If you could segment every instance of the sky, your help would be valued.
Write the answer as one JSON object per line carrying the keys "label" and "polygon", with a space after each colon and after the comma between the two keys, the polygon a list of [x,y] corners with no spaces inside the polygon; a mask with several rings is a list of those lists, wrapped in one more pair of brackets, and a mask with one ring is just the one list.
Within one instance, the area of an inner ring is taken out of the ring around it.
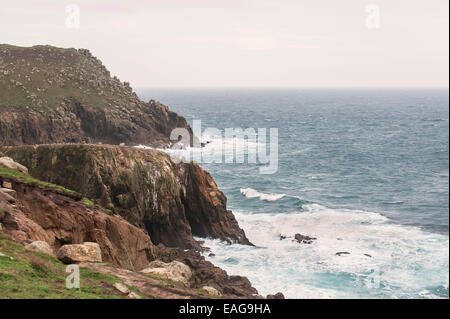
{"label": "sky", "polygon": [[239,0],[95,0],[1,0],[0,13],[0,42],[22,46],[46,44],[62,47],[87,48],[104,63],[109,70],[123,81],[129,81],[133,87],[444,87],[448,88],[449,74],[449,0]]}

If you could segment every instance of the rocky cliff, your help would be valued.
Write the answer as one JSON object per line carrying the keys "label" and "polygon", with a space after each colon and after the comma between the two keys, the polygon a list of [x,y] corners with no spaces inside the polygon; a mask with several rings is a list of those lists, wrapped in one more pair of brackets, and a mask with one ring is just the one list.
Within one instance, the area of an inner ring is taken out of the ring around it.
{"label": "rocky cliff", "polygon": [[101,248],[103,260],[112,264],[128,269],[141,269],[154,259],[154,246],[149,237],[144,231],[132,225],[119,216],[112,216],[100,208],[92,205],[79,194],[36,180],[24,174],[0,168],[0,185],[11,184],[10,194],[6,193],[9,189],[0,188],[0,208],[2,212],[0,220],[4,232],[9,235],[17,242],[25,244],[35,241],[45,241],[56,251],[63,245],[67,244],[89,242],[97,242]]}
{"label": "rocky cliff", "polygon": [[[99,243],[103,264],[82,263],[79,267],[86,267],[101,273],[96,279],[105,278],[105,274],[114,275],[117,279],[137,288],[143,296],[154,298],[203,298],[205,286],[212,287],[214,291],[229,297],[259,297],[247,278],[238,276],[230,276],[223,270],[206,261],[198,252],[176,248],[169,248],[161,244],[155,246],[147,233],[143,230],[132,225],[121,217],[93,203],[78,193],[60,186],[39,180],[22,171],[6,167],[0,162],[0,258],[0,272],[5,274],[6,281],[2,283],[7,292],[0,288],[0,296],[11,298],[16,294],[23,297],[35,297],[42,298],[42,290],[30,291],[30,281],[34,282],[39,287],[45,287],[53,277],[49,279],[49,274],[62,267],[54,258],[54,253],[62,246],[89,242]],[[181,261],[190,269],[186,284],[181,284],[162,277],[148,277],[138,272],[148,267],[154,260],[162,260],[167,262]],[[9,238],[24,245],[46,242],[50,246],[50,256],[44,258],[52,263],[42,261],[43,254],[36,256],[25,253],[23,249],[8,242]],[[56,290],[66,295],[63,277],[57,277],[57,281],[47,290],[51,292]],[[109,291],[113,281],[108,283],[102,282],[98,284]],[[30,271],[20,272],[24,267],[29,267]],[[3,253],[10,253],[12,260],[8,256]]]}
{"label": "rocky cliff", "polygon": [[102,63],[86,49],[62,49],[49,46],[19,47],[8,45],[0,45],[0,145],[18,145],[52,143],[100,142],[114,144],[126,143],[134,145],[139,144],[158,146],[168,145],[172,128],[183,127],[191,131],[185,119],[170,111],[168,107],[152,100],[147,103],[140,100],[127,82],[122,82],[115,77],[111,77],[110,73]]}
{"label": "rocky cliff", "polygon": [[30,174],[38,179],[60,185],[76,191],[100,205],[123,217],[133,224],[147,230],[155,245],[161,243],[169,247],[190,248],[200,248],[193,236],[217,238],[233,243],[250,244],[231,211],[226,210],[226,197],[218,188],[211,176],[195,163],[173,163],[168,155],[160,151],[125,147],[102,145],[41,145],[37,146],[3,147],[3,153],[29,168]]}

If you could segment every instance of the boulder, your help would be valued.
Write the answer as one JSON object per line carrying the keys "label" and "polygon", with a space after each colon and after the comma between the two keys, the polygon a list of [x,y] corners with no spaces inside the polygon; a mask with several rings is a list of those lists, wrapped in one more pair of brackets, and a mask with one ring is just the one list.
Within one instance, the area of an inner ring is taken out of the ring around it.
{"label": "boulder", "polygon": [[318,239],[316,238],[302,235],[297,233],[296,235],[295,233],[295,241],[296,239],[298,243],[311,244],[314,240]]}
{"label": "boulder", "polygon": [[157,260],[150,263],[149,266],[141,271],[143,273],[150,273],[162,275],[171,280],[174,281],[183,283],[185,286],[189,286],[189,281],[192,276],[192,272],[190,267],[178,261],[173,261],[169,263],[165,263],[161,261]]}
{"label": "boulder", "polygon": [[128,294],[128,298],[133,299],[141,299],[141,297],[137,294],[133,292],[131,292]]}
{"label": "boulder", "polygon": [[89,243],[85,242],[84,244],[80,244],[66,245],[62,246],[58,251],[57,255],[58,259],[67,264],[82,262],[102,262],[101,250],[98,244],[94,243]]}
{"label": "boulder", "polygon": [[268,295],[267,294],[266,299],[285,299],[284,295],[282,294],[284,293],[279,292],[273,295]]}
{"label": "boulder", "polygon": [[215,288],[210,286],[204,286],[203,285],[202,290],[206,291],[209,295],[215,296],[219,296],[223,295]]}
{"label": "boulder", "polygon": [[29,250],[42,252],[50,255],[54,255],[53,251],[47,242],[43,241],[33,241],[33,242],[25,246],[25,248]]}
{"label": "boulder", "polygon": [[120,283],[116,283],[112,286],[117,290],[121,293],[121,294],[126,295],[130,294],[130,290],[124,285]]}
{"label": "boulder", "polygon": [[24,173],[28,173],[28,169],[24,166],[14,161],[12,158],[8,157],[0,157],[0,166],[7,167],[5,168],[15,169],[19,171]]}

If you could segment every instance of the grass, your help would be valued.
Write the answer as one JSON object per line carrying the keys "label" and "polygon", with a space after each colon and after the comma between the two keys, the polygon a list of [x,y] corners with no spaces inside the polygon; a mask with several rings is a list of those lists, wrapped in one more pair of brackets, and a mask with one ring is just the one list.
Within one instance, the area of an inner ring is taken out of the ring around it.
{"label": "grass", "polygon": [[[9,51],[10,55],[3,55],[4,67],[0,76],[0,112],[5,108],[28,108],[46,112],[55,110],[63,100],[72,99],[95,108],[105,108],[110,107],[110,100],[115,100],[117,105],[128,105],[130,94],[120,82],[113,80],[108,72],[104,72],[100,63],[87,57],[73,49],[65,49],[48,46],[20,47],[9,45],[0,45],[0,49]],[[91,86],[88,82],[94,76],[105,84],[101,87]],[[18,86],[10,81],[17,81],[23,84]],[[3,75],[4,70],[8,71],[8,75]],[[39,61],[39,55],[43,56],[43,60]],[[36,96],[35,101],[30,97]],[[14,65],[13,70],[9,65]]]}
{"label": "grass", "polygon": [[[0,299],[8,298],[13,299],[34,299],[38,298],[61,299],[95,299],[99,298],[106,299],[110,299],[125,298],[111,285],[120,281],[113,275],[94,272],[85,268],[80,269],[80,289],[70,289],[66,288],[65,281],[67,274],[65,271],[66,266],[55,258],[46,254],[27,250],[21,245],[15,243],[6,235],[0,233],[0,251],[7,257],[0,257]],[[136,289],[129,289],[137,292]]]}
{"label": "grass", "polygon": [[88,207],[91,208],[95,206],[94,202],[87,198],[83,198],[82,201],[83,204]]}
{"label": "grass", "polygon": [[[4,177],[26,184],[38,187],[45,188],[61,192],[66,195],[79,197],[81,198],[80,194],[74,191],[58,185],[42,181],[33,177],[28,174],[4,167],[0,166],[0,177]],[[97,208],[101,210],[110,215],[113,215],[112,211],[94,203],[93,201],[85,197],[80,200],[86,207],[91,208]],[[3,213],[4,209],[0,208],[0,217],[2,213]]]}
{"label": "grass", "polygon": [[28,174],[4,167],[0,166],[0,176],[12,179],[19,182],[30,185],[44,188],[48,188],[70,195],[77,195],[81,196],[76,192],[72,190],[67,189],[61,186],[46,182],[37,179],[33,177]]}

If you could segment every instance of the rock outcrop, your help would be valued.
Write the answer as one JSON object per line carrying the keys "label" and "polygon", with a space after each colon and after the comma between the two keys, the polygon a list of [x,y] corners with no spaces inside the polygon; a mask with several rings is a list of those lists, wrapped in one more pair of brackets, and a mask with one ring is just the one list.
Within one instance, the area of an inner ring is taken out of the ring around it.
{"label": "rock outcrop", "polygon": [[54,255],[54,253],[53,251],[47,242],[43,241],[33,241],[32,243],[25,245],[25,248],[29,250],[37,251],[45,253],[49,255]]}
{"label": "rock outcrop", "polygon": [[82,244],[63,245],[58,251],[57,256],[59,260],[66,264],[69,264],[85,262],[102,262],[102,256],[100,246],[96,243],[86,242]]}
{"label": "rock outcrop", "polygon": [[40,146],[3,147],[4,153],[28,168],[31,175],[39,179],[72,189],[93,200],[100,205],[123,217],[134,225],[146,229],[155,245],[161,243],[168,247],[199,248],[193,236],[218,238],[233,243],[250,244],[231,211],[226,210],[226,197],[218,188],[211,176],[195,163],[173,163],[167,154],[155,150],[103,145],[40,145]]}
{"label": "rock outcrop", "polygon": [[95,242],[100,245],[103,261],[128,269],[135,270],[141,269],[154,259],[154,247],[148,235],[142,230],[130,224],[120,217],[110,215],[99,207],[90,207],[84,203],[80,195],[62,192],[48,187],[38,186],[32,182],[21,182],[9,177],[5,177],[0,174],[0,182],[7,180],[11,182],[17,194],[17,200],[0,192],[0,211],[3,212],[0,219],[4,232],[17,242],[25,245],[37,241],[44,241],[56,252],[62,245],[75,244],[81,244],[85,242]]}
{"label": "rock outcrop", "polygon": [[21,172],[28,173],[28,169],[24,166],[16,162],[12,159],[8,157],[0,157],[0,166],[8,168],[17,170]]}
{"label": "rock outcrop", "polygon": [[184,118],[169,110],[167,106],[152,100],[147,103],[140,100],[127,82],[122,82],[115,77],[111,77],[110,73],[102,63],[86,49],[64,49],[47,46],[21,47],[0,44],[0,145],[25,145],[29,144],[99,142],[114,144],[124,143],[157,146],[168,145],[171,131],[179,126],[192,132]]}
{"label": "rock outcrop", "polygon": [[297,242],[301,244],[312,244],[313,241],[317,239],[318,238],[312,237],[311,237],[299,234],[298,232],[294,237]]}
{"label": "rock outcrop", "polygon": [[185,250],[178,248],[169,248],[162,245],[158,245],[155,250],[156,258],[165,262],[168,262],[176,260],[186,265],[191,269],[192,273],[189,283],[191,287],[200,289],[205,286],[213,287],[220,293],[224,295],[230,295],[249,298],[261,298],[257,294],[257,290],[253,287],[250,282],[246,277],[238,276],[230,276],[222,269],[213,265],[197,252],[190,250]]}
{"label": "rock outcrop", "polygon": [[150,263],[145,269],[141,270],[142,273],[148,273],[161,275],[170,280],[183,283],[187,287],[189,286],[189,282],[192,276],[191,269],[186,265],[178,261],[174,261],[167,263],[157,260]]}

